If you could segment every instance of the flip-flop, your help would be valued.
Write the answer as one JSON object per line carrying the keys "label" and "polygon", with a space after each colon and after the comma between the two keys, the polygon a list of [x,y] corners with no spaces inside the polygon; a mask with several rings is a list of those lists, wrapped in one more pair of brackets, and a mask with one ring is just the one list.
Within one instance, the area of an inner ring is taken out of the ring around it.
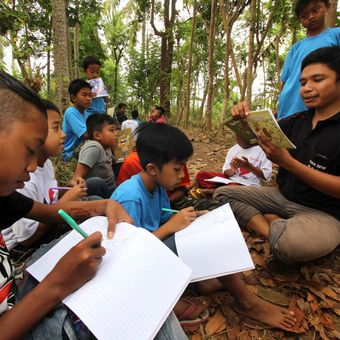
{"label": "flip-flop", "polygon": [[209,310],[207,309],[202,313],[201,313],[199,317],[195,319],[188,319],[184,320],[184,319],[179,321],[181,326],[185,329],[186,332],[192,332],[196,330],[200,325],[209,319]]}

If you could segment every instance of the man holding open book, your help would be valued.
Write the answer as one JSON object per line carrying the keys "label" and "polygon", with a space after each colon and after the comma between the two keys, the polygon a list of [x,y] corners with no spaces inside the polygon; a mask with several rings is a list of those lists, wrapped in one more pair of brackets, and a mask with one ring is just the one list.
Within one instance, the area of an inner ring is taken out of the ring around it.
{"label": "man holding open book", "polygon": [[[220,187],[215,191],[214,198],[230,204],[240,224],[268,238],[274,255],[274,259],[288,264],[305,262],[326,255],[335,249],[340,242],[340,86],[340,46],[335,46],[318,49],[307,56],[302,63],[301,85],[300,94],[308,110],[279,121],[282,130],[297,148],[289,150],[275,146],[269,137],[263,134],[258,135],[258,142],[270,160],[279,165],[277,180],[278,187]],[[244,119],[249,113],[249,103],[242,102],[233,107],[232,112],[234,119]]]}

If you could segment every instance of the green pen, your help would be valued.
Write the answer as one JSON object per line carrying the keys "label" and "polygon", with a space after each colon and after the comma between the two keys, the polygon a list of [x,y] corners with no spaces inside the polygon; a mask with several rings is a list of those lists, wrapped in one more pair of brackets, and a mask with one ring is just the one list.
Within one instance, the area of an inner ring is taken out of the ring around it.
{"label": "green pen", "polygon": [[89,236],[74,220],[71,216],[67,214],[64,210],[60,209],[59,208],[58,213],[59,215],[66,221],[69,226],[79,233],[85,238],[86,238]]}
{"label": "green pen", "polygon": [[170,212],[177,213],[180,211],[178,210],[177,210],[166,208],[162,208],[161,210],[166,212]]}

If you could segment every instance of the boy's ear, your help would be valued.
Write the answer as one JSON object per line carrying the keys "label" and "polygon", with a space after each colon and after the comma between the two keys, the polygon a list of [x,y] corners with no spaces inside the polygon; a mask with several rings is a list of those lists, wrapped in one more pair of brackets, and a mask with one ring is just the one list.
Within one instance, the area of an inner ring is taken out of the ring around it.
{"label": "boy's ear", "polygon": [[154,164],[152,163],[148,163],[146,167],[146,172],[151,176],[155,176],[159,172],[159,168]]}
{"label": "boy's ear", "polygon": [[71,93],[70,98],[70,99],[73,104],[76,97],[76,95],[72,94]]}
{"label": "boy's ear", "polygon": [[101,138],[101,132],[99,131],[94,131],[93,134],[93,139],[98,140],[102,139]]}

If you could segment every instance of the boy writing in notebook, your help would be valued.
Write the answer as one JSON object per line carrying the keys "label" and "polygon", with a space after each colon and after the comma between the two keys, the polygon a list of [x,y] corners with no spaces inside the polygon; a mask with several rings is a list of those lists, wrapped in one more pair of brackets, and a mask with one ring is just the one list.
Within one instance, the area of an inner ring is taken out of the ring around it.
{"label": "boy writing in notebook", "polygon": [[[118,203],[111,200],[101,200],[89,202],[62,202],[52,205],[47,205],[36,202],[14,191],[24,186],[24,182],[29,180],[29,173],[34,171],[37,166],[37,156],[47,136],[47,127],[46,110],[37,94],[6,73],[0,71],[0,95],[2,99],[0,103],[0,210],[1,230],[9,226],[22,217],[27,217],[48,224],[62,221],[57,211],[63,209],[76,219],[84,219],[97,215],[108,215],[108,238],[112,238],[115,225],[118,220],[132,221],[125,211]],[[1,339],[7,340],[23,338],[26,334],[30,333],[32,339],[44,339],[47,335],[53,339],[70,338],[74,339],[80,336],[73,327],[68,313],[56,316],[61,306],[60,302],[72,292],[82,286],[95,275],[106,249],[101,246],[102,233],[96,232],[80,242],[62,257],[51,272],[38,284],[18,302],[16,298],[16,293],[14,279],[20,276],[14,269],[3,239],[0,233],[0,319]],[[179,329],[175,319],[169,319],[164,326],[173,326],[162,330],[171,332],[170,338],[174,340],[178,338],[173,331]],[[94,338],[90,335],[81,339]]]}
{"label": "boy writing in notebook", "polygon": [[[170,204],[165,190],[173,190],[181,181],[184,175],[183,166],[193,152],[192,144],[182,131],[167,124],[158,124],[148,123],[141,126],[138,130],[139,135],[136,145],[137,151],[143,171],[120,185],[115,191],[111,197],[121,203],[132,217],[136,226],[147,229],[160,239],[172,250],[176,252],[174,233],[188,226],[201,212],[197,212],[191,207],[180,210],[176,215],[161,208],[170,208]],[[239,275],[229,275],[218,279],[220,285],[231,292],[235,297],[237,301],[236,309],[241,313],[275,327],[289,329],[295,322],[294,314],[288,310],[280,308],[262,300],[250,292],[243,283]]]}
{"label": "boy writing in notebook", "polygon": [[[37,156],[37,168],[35,172],[30,173],[30,180],[25,183],[25,187],[16,191],[41,203],[50,204],[55,204],[58,200],[58,196],[61,196],[58,201],[69,201],[78,200],[87,195],[85,181],[75,186],[69,190],[58,191],[52,163],[49,157],[56,157],[60,155],[63,149],[65,135],[61,129],[59,109],[51,102],[47,100],[41,100],[47,111],[48,134],[45,142]],[[18,221],[8,228],[2,231],[3,236],[8,250],[15,248],[18,244],[27,248],[39,245],[43,238],[45,244],[47,233],[50,240],[59,236],[68,229],[55,225],[48,225],[24,218]]]}

